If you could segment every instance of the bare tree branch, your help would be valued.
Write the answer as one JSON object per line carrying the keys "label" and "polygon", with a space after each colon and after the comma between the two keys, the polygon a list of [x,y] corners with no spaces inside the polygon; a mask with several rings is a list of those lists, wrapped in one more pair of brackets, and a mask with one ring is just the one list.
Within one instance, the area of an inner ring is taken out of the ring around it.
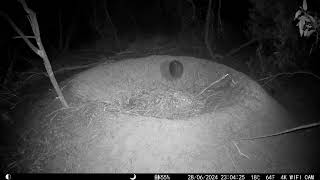
{"label": "bare tree branch", "polygon": [[7,14],[1,11],[0,12],[0,16],[4,17],[13,28],[20,36],[27,44],[31,49],[33,51],[38,54],[38,52],[39,50],[31,43],[27,37],[31,37],[29,36],[25,36],[24,34],[16,25]]}

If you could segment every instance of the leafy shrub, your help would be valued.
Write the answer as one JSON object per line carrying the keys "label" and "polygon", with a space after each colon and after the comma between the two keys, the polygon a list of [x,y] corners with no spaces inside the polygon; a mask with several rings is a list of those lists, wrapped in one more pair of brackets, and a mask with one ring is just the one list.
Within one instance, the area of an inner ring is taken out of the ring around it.
{"label": "leafy shrub", "polygon": [[304,68],[308,66],[305,61],[306,57],[310,55],[310,44],[307,39],[300,38],[299,30],[296,26],[296,22],[294,20],[295,14],[301,4],[301,3],[290,0],[250,0],[252,7],[249,14],[248,29],[250,37],[259,39],[259,45],[256,51],[258,58],[262,58],[256,63],[260,63],[263,61],[261,70],[268,71],[283,71],[294,68]]}

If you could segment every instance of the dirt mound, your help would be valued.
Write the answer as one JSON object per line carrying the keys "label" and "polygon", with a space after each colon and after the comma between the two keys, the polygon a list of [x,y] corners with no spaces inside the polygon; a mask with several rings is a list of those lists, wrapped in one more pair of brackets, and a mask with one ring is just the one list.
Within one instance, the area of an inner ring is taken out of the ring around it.
{"label": "dirt mound", "polygon": [[[245,75],[223,65],[197,58],[178,56],[149,56],[144,58],[128,59],[112,63],[105,63],[85,71],[65,82],[63,91],[72,107],[67,109],[51,106],[38,111],[33,125],[25,131],[20,161],[21,171],[34,172],[209,172],[267,172],[274,171],[285,172],[295,170],[303,171],[306,164],[311,163],[296,155],[301,153],[301,148],[294,151],[286,152],[288,145],[298,147],[304,143],[301,137],[294,134],[271,138],[263,141],[244,141],[239,139],[273,133],[297,125],[289,117],[286,111],[263,90],[260,86]],[[177,60],[183,64],[184,70],[181,78],[173,80],[168,73],[168,63],[173,60]],[[300,166],[293,163],[300,162]]]}

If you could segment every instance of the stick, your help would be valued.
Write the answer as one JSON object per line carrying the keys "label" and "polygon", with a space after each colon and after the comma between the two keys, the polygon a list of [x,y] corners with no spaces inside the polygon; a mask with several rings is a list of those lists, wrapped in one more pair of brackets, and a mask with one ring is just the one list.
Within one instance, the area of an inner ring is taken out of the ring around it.
{"label": "stick", "polygon": [[199,96],[213,85],[217,83],[227,77],[229,74],[225,74],[224,76],[217,80],[211,83],[209,86],[204,89],[199,93],[197,93],[199,94],[195,96],[198,97]]}
{"label": "stick", "polygon": [[227,57],[231,56],[238,52],[239,51],[243,48],[252,44],[253,43],[254,43],[260,39],[255,38],[257,39],[252,39],[249,41],[243,44],[238,47],[233,49],[227,53],[224,57],[224,58]]}
{"label": "stick", "polygon": [[253,140],[266,138],[271,137],[278,136],[290,133],[301,130],[313,128],[319,126],[320,126],[320,121],[318,122],[305,125],[302,125],[294,128],[288,129],[286,129],[286,130],[271,134],[259,136],[249,138],[245,138],[237,139],[238,140]]}

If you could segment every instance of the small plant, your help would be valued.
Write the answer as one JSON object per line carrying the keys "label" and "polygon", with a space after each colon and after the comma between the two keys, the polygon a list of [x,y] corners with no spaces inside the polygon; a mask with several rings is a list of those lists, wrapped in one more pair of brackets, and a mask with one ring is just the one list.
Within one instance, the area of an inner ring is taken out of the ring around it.
{"label": "small plant", "polygon": [[318,33],[320,29],[320,21],[318,17],[314,15],[313,17],[310,12],[307,11],[307,1],[305,0],[303,2],[303,6],[297,11],[295,15],[294,20],[298,19],[300,21],[296,24],[299,28],[300,36],[308,37],[312,35],[312,34],[316,32],[318,38]]}
{"label": "small plant", "polygon": [[319,17],[315,14],[312,14],[312,13],[308,11],[307,2],[306,0],[303,0],[303,4],[295,14],[294,20],[298,20],[298,22],[296,26],[298,26],[300,35],[302,37],[311,37],[309,36],[314,35],[316,36],[315,41],[312,46],[310,52],[311,53],[314,47],[318,45],[319,36],[320,28],[320,21]]}
{"label": "small plant", "polygon": [[[253,36],[259,36],[263,32],[260,26],[264,24],[262,20],[269,18],[270,21],[269,26],[265,25],[265,34],[261,36],[258,48],[256,50],[256,55],[259,61],[252,59],[246,63],[251,70],[259,69],[259,72],[252,72],[255,74],[266,77],[260,79],[259,81],[264,81],[263,86],[280,76],[290,76],[300,74],[310,75],[320,80],[320,77],[309,69],[313,65],[308,60],[312,59],[311,54],[315,48],[319,48],[318,44],[320,28],[320,20],[317,14],[308,12],[307,1],[303,0],[303,3],[295,13],[291,12],[292,7],[288,9],[289,14],[291,14],[289,19],[284,18],[288,16],[279,16],[277,12],[275,16],[270,13],[265,13],[273,8],[285,10],[284,2],[281,6],[282,1],[286,0],[277,0],[278,6],[265,8],[268,3],[266,0],[255,0],[256,6],[251,16],[250,31]],[[288,31],[291,27],[289,23],[287,23],[293,20],[291,19],[294,13],[294,20],[298,21],[296,25],[298,28],[301,39],[296,31]],[[312,45],[309,52],[310,42],[304,40],[309,39],[312,35],[316,40],[311,39]],[[284,68],[281,67],[290,67],[290,66],[295,68],[288,71]],[[286,24],[289,26],[279,26],[279,24]],[[299,63],[300,58],[304,64]],[[274,67],[280,67],[273,71]],[[317,60],[316,52],[314,58]],[[265,53],[269,49],[270,53]]]}
{"label": "small plant", "polygon": [[[276,73],[284,71],[290,71],[300,69],[305,69],[311,66],[311,61],[306,60],[311,58],[311,52],[315,52],[318,37],[319,21],[316,15],[312,15],[307,10],[307,5],[305,0],[302,7],[297,11],[297,4],[293,4],[291,0],[250,0],[253,6],[250,10],[248,25],[249,35],[254,39],[258,39],[258,47],[256,57],[261,58],[253,63],[261,64],[262,62],[264,68],[260,70],[262,74],[267,75],[271,73]],[[311,38],[307,40],[305,39],[299,38],[299,36],[308,37],[312,36],[315,35],[316,39],[310,50],[310,43]],[[296,24],[299,28],[299,32],[297,32]],[[300,21],[295,23],[293,19]]]}

